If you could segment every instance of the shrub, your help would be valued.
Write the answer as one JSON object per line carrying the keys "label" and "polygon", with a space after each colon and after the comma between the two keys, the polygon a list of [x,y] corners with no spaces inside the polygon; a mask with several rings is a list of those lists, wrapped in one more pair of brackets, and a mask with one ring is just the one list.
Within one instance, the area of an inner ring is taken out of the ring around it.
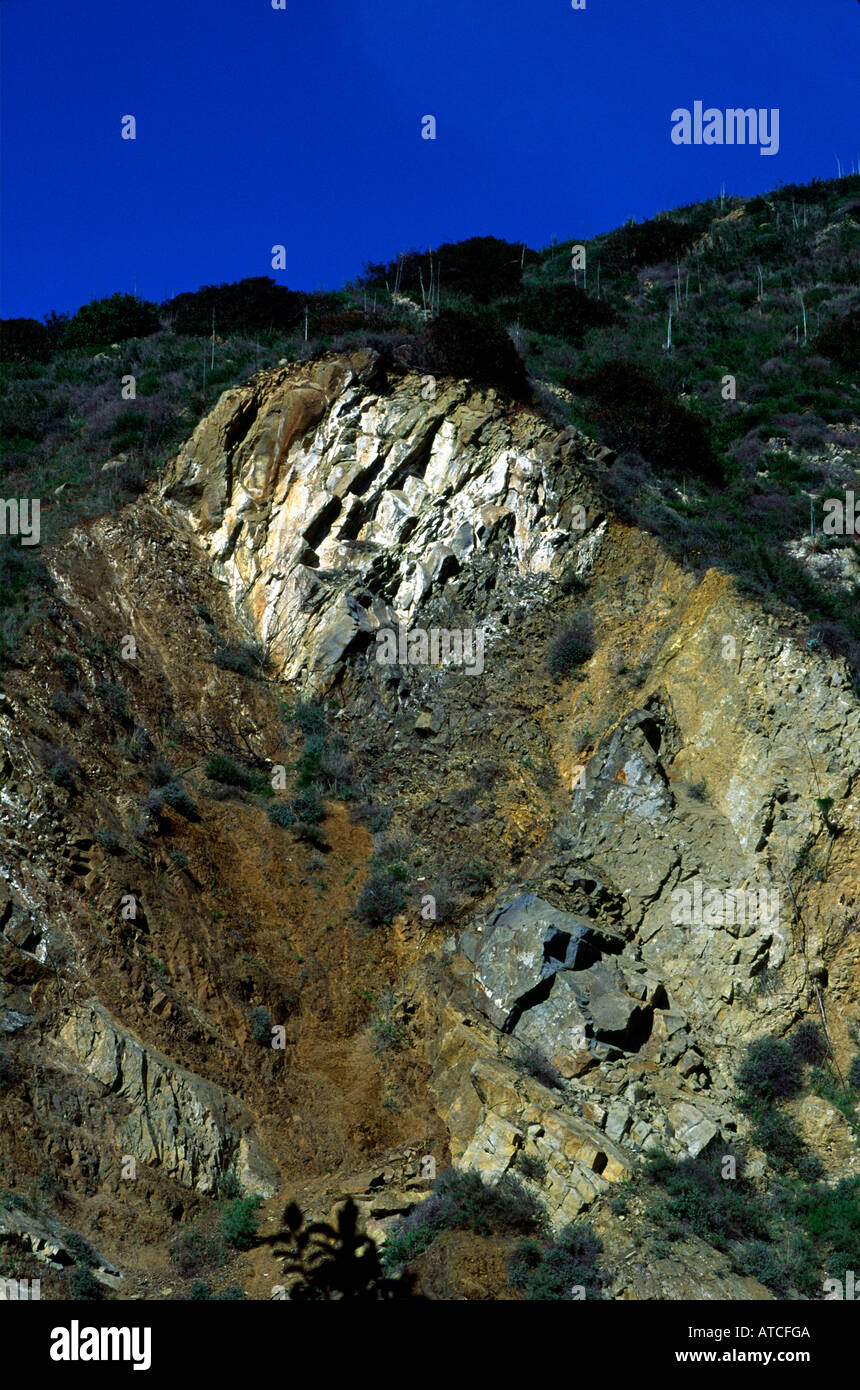
{"label": "shrub", "polygon": [[659,1223],[670,1226],[674,1223],[692,1231],[718,1248],[725,1249],[728,1240],[755,1237],[767,1238],[770,1233],[768,1212],[764,1202],[738,1169],[738,1175],[733,1181],[723,1180],[717,1157],[702,1155],[695,1159],[685,1158],[676,1161],[664,1152],[649,1154],[644,1170],[646,1182],[661,1188],[665,1194],[664,1205],[648,1213]]}
{"label": "shrub", "polygon": [[509,1281],[513,1288],[524,1289],[527,1285],[530,1274],[541,1263],[543,1256],[543,1247],[534,1240],[521,1240],[508,1260]]}
{"label": "shrub", "polygon": [[151,785],[155,787],[161,787],[173,781],[175,777],[174,769],[170,761],[161,757],[157,757],[151,762],[147,771],[147,776]]}
{"label": "shrub", "polygon": [[791,1118],[775,1110],[769,1110],[756,1117],[752,1130],[752,1141],[764,1151],[773,1167],[781,1172],[792,1168],[807,1180],[814,1180],[822,1175],[821,1163],[814,1156],[809,1154],[803,1139]]}
{"label": "shrub", "polygon": [[56,785],[66,789],[72,789],[74,785],[74,773],[79,771],[79,765],[76,758],[70,753],[63,749],[50,747],[45,752],[45,759],[50,780]]}
{"label": "shrub", "polygon": [[297,838],[309,843],[319,850],[326,851],[330,848],[329,843],[321,827],[317,824],[300,821],[295,823],[292,829]]}
{"label": "shrub", "polygon": [[515,312],[524,326],[541,333],[555,336],[577,346],[581,345],[586,331],[591,328],[604,326],[614,321],[615,314],[606,301],[593,299],[582,289],[567,280],[556,284],[527,286],[510,310]]}
{"label": "shrub", "polygon": [[89,1242],[77,1232],[71,1232],[66,1239],[66,1246],[77,1265],[87,1268],[94,1266],[97,1262],[96,1254]]}
{"label": "shrub", "polygon": [[[757,1240],[747,1242],[739,1246],[734,1253],[733,1262],[738,1271],[754,1278],[775,1292],[786,1295],[799,1286],[802,1270],[790,1247]],[[809,1248],[807,1243],[807,1261],[809,1254]]]}
{"label": "shrub", "polygon": [[67,719],[73,717],[77,712],[77,706],[74,700],[63,690],[57,690],[52,695],[50,702],[51,709],[62,717]]}
{"label": "shrub", "polygon": [[849,1067],[847,1077],[848,1084],[856,1090],[860,1091],[860,1053],[857,1053],[852,1060]]}
{"label": "shrub", "polygon": [[379,925],[390,922],[395,914],[401,910],[405,904],[405,894],[401,883],[385,868],[372,874],[365,882],[359,894],[355,910],[357,916],[372,925]]}
{"label": "shrub", "polygon": [[590,632],[590,623],[584,614],[557,635],[551,647],[546,660],[547,671],[555,679],[572,674],[593,655],[593,644]]}
{"label": "shrub", "polygon": [[247,336],[274,330],[282,332],[298,324],[303,311],[305,296],[279,285],[270,277],[246,277],[236,282],[205,286],[194,292],[182,293],[162,305],[163,312],[170,318],[176,333],[207,336],[211,334],[213,309],[215,314],[215,329],[217,334],[237,333]]}
{"label": "shrub", "polygon": [[382,1268],[386,1271],[392,1271],[424,1252],[432,1243],[441,1228],[428,1222],[388,1236],[382,1250],[381,1257]]}
{"label": "shrub", "polygon": [[846,371],[860,369],[860,308],[856,308],[834,319],[821,330],[814,341],[815,350],[836,362]]}
{"label": "shrub", "polygon": [[193,801],[183,784],[179,781],[170,781],[160,789],[160,794],[166,804],[184,816],[191,817],[196,813]]}
{"label": "shrub", "polygon": [[170,1247],[170,1256],[180,1276],[187,1277],[222,1263],[224,1259],[224,1246],[222,1240],[215,1236],[205,1236],[193,1228],[182,1231]]}
{"label": "shrub", "polygon": [[348,797],[352,793],[355,773],[354,759],[348,754],[343,739],[335,738],[327,746],[320,761],[318,775],[322,787],[334,796]]}
{"label": "shrub", "polygon": [[65,1274],[65,1280],[70,1299],[77,1301],[99,1301],[103,1299],[104,1293],[102,1287],[95,1278],[89,1268],[76,1266]]}
{"label": "shrub", "polygon": [[826,1039],[820,1028],[814,1023],[808,1021],[799,1025],[790,1036],[788,1042],[798,1060],[804,1064],[812,1066],[819,1066],[829,1054],[830,1050]]}
{"label": "shrub", "polygon": [[565,385],[576,394],[589,398],[592,403],[591,417],[611,447],[619,452],[630,450],[642,455],[655,468],[717,484],[723,483],[723,467],[714,450],[706,422],[673,399],[653,378],[629,361],[615,358],[585,376],[565,378]]}
{"label": "shrub", "polygon": [[96,837],[105,851],[110,854],[118,854],[122,847],[121,841],[115,832],[111,829],[102,827],[96,830]]}
{"label": "shrub", "polygon": [[737,1075],[737,1081],[743,1097],[749,1102],[768,1102],[795,1094],[799,1090],[802,1079],[800,1065],[796,1054],[788,1043],[772,1038],[764,1038],[750,1044]]}
{"label": "shrub", "polygon": [[441,276],[442,290],[469,297],[479,304],[486,305],[497,299],[515,294],[520,286],[523,266],[535,263],[539,258],[537,254],[521,244],[514,244],[499,238],[489,236],[469,238],[455,243],[444,243],[433,252],[408,251],[390,263],[366,264],[362,283],[371,289],[393,288],[399,272],[400,291],[419,302],[422,275],[425,289],[429,288],[431,263]]}
{"label": "shrub", "polygon": [[296,819],[295,814],[290,806],[284,803],[277,803],[269,806],[267,813],[270,822],[283,828],[288,828],[294,825]]}
{"label": "shrub", "polygon": [[468,379],[479,385],[496,386],[518,399],[527,399],[530,394],[525,367],[508,335],[493,316],[456,309],[443,309],[425,330],[420,351],[419,367],[434,374]]}
{"label": "shrub", "polygon": [[249,791],[255,787],[257,781],[248,770],[231,757],[220,754],[215,754],[209,758],[205,766],[206,775],[212,780],[230,786],[237,787]]}
{"label": "shrub", "polygon": [[260,1196],[237,1198],[222,1214],[220,1224],[221,1233],[226,1242],[241,1250],[251,1249],[257,1234],[257,1211],[262,1202]]}
{"label": "shrub", "polygon": [[127,693],[121,685],[115,682],[105,681],[98,681],[95,687],[96,694],[100,697],[108,711],[111,715],[121,720],[127,719],[127,704],[128,698]]}
{"label": "shrub", "polygon": [[175,866],[181,869],[187,869],[189,863],[187,854],[181,850],[173,850],[170,854],[171,860]]}
{"label": "shrub", "polygon": [[580,1227],[571,1225],[562,1232],[556,1241],[543,1250],[539,1260],[523,1273],[520,1285],[528,1301],[571,1301],[578,1298],[578,1289],[582,1287],[587,1298],[598,1298],[604,1277],[594,1267],[602,1246],[588,1226]]}
{"label": "shrub", "polygon": [[270,1045],[272,1040],[272,1030],[273,1022],[272,1017],[268,1009],[264,1007],[255,1007],[251,1015],[251,1026],[254,1039],[260,1046],[266,1047]]}
{"label": "shrub", "polygon": [[315,735],[324,735],[327,725],[327,720],[324,706],[299,700],[292,709],[285,701],[282,707],[286,717],[292,722],[308,737]]}
{"label": "shrub", "polygon": [[607,235],[600,249],[600,262],[604,269],[623,273],[635,269],[675,260],[684,255],[706,228],[708,219],[700,211],[697,221],[680,222],[668,217],[658,217],[637,223],[631,221]]}
{"label": "shrub", "polygon": [[128,339],[148,336],[161,328],[157,305],[140,299],[134,295],[116,293],[106,298],[92,301],[78,309],[75,315],[65,321],[55,318],[49,321],[48,328],[59,332],[59,344],[63,349],[98,347]]}
{"label": "shrub", "polygon": [[325,738],[320,734],[313,734],[306,739],[303,751],[297,763],[297,780],[299,788],[308,788],[318,780],[326,747]]}
{"label": "shrub", "polygon": [[46,326],[37,320],[30,318],[0,319],[0,362],[45,362],[51,357],[52,343]]}
{"label": "shrub", "polygon": [[372,833],[382,833],[388,829],[392,820],[393,812],[391,808],[385,807],[368,801],[365,805],[354,807],[349,817],[353,823],[365,824]]}
{"label": "shrub", "polygon": [[228,1286],[222,1291],[218,1293],[213,1293],[209,1284],[202,1280],[195,1280],[192,1284],[189,1294],[190,1300],[213,1301],[241,1301],[245,1299],[245,1293],[239,1286]]}
{"label": "shrub", "polygon": [[321,798],[315,787],[307,787],[291,801],[291,808],[297,820],[309,825],[317,825],[321,823],[325,814],[325,809]]}
{"label": "shrub", "polygon": [[438,1196],[452,1204],[453,1209],[445,1224],[471,1229],[475,1234],[508,1233],[532,1234],[544,1230],[546,1223],[546,1215],[541,1202],[510,1173],[505,1173],[495,1183],[487,1184],[477,1172],[448,1168],[438,1179],[435,1190]]}
{"label": "shrub", "polygon": [[547,1168],[546,1161],[533,1154],[529,1154],[520,1152],[515,1159],[515,1166],[523,1177],[537,1184],[542,1184],[546,1178]]}

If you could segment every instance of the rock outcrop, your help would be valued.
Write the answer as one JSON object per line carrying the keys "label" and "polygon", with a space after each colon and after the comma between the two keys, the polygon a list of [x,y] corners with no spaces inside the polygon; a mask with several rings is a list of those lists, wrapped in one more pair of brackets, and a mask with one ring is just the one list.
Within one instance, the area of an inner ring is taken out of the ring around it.
{"label": "rock outcrop", "polygon": [[[133,1218],[162,1232],[230,1172],[248,1193],[297,1195],[317,1215],[351,1194],[378,1235],[426,1194],[425,1165],[472,1167],[490,1179],[512,1171],[543,1200],[555,1230],[589,1212],[615,1261],[610,1297],[769,1297],[699,1242],[680,1243],[664,1267],[640,1268],[629,1231],[611,1216],[611,1191],[657,1149],[693,1158],[747,1134],[734,1079],[748,1041],[815,1019],[844,1071],[860,1016],[860,709],[845,664],[823,655],[798,619],[767,614],[720,572],[685,569],[652,537],[612,518],[598,487],[607,451],[486,389],[391,371],[371,351],[275,370],[225,394],[166,468],[158,493],[72,533],[49,557],[57,594],[52,624],[2,694],[0,947],[5,977],[0,1026],[39,1078],[17,1075],[16,1103],[34,1122],[6,1135],[20,1165],[42,1145],[86,1202],[110,1184],[118,1242]],[[277,702],[333,696],[327,718],[355,763],[364,804],[352,820],[330,784],[324,852],[289,837],[241,787],[215,787],[202,770],[213,750],[244,758],[256,774],[293,763],[301,749]],[[818,1096],[797,1105],[797,1122],[821,1150],[831,1178],[860,1170],[848,1120]],[[362,880],[386,854],[407,886],[402,912],[361,936],[351,915]],[[156,755],[176,760],[194,806],[188,816],[142,810],[145,768]],[[224,672],[214,644],[226,633],[266,648],[265,680]],[[555,639],[572,627],[587,638],[578,666],[554,680],[546,662]],[[280,1055],[252,1040],[248,1017],[264,1005],[285,1035]],[[147,1175],[146,1197],[123,1189],[114,1171],[121,1154],[135,1155]],[[58,662],[72,670],[80,724],[55,701]],[[44,772],[61,744],[74,760],[70,787]],[[401,1011],[396,1029],[373,1018],[382,985]],[[140,908],[132,928],[116,907],[131,892]],[[117,656],[125,633],[136,637],[134,662]]]}

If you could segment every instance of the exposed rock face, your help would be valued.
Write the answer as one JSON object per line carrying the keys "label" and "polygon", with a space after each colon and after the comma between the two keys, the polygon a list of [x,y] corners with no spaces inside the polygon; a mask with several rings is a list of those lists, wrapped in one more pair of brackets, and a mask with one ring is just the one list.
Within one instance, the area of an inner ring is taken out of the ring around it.
{"label": "exposed rock face", "polygon": [[[652,549],[592,614],[601,647],[585,695],[603,735],[578,757],[565,730],[551,734],[555,764],[573,785],[542,856],[544,872],[475,917],[457,943],[467,962],[471,1003],[516,1044],[537,1050],[600,1118],[602,1140],[696,1155],[715,1137],[734,1134],[733,1076],[742,1048],[758,1030],[783,1031],[817,1003],[815,962],[824,953],[844,980],[857,947],[844,930],[856,914],[860,713],[846,673],[741,599],[713,570],[698,584],[662,568]],[[546,602],[561,575],[615,575],[626,559],[587,478],[596,451],[571,430],[561,436],[530,412],[505,410],[494,395],[457,383],[441,383],[427,402],[418,376],[383,380],[373,354],[269,374],[241,392],[228,393],[168,469],[162,495],[188,519],[248,621],[287,678],[324,689],[348,666],[351,680],[377,686],[376,700],[395,713],[405,701],[424,701],[412,732],[451,748],[468,735],[462,678],[451,694],[441,673],[402,664],[381,673],[371,657],[379,629],[431,624],[452,610],[485,633],[487,673],[479,697],[492,703],[494,675],[504,664],[513,595],[528,606]],[[501,1102],[483,1077],[484,1061],[446,1067],[441,1047],[435,1073],[454,1154],[488,1172],[509,1168],[529,1135],[521,1078]],[[548,1203],[558,1219],[585,1202],[613,1168],[570,1157],[569,1142],[552,1141],[559,1195]],[[827,886],[809,886],[801,926],[785,875],[823,832],[829,867]],[[840,806],[840,838],[831,838],[817,807],[823,796]],[[611,673],[631,671],[638,656],[649,675],[620,683]],[[541,895],[546,880],[554,881],[553,903]]]}
{"label": "exposed rock face", "polygon": [[563,496],[555,490],[559,474],[578,449],[535,414],[505,411],[493,391],[479,392],[462,382],[441,382],[428,402],[422,378],[410,375],[385,392],[373,353],[346,360],[269,373],[248,387],[226,393],[167,470],[161,493],[173,507],[181,506],[229,588],[237,607],[264,642],[283,677],[323,690],[337,677],[346,656],[367,649],[376,630],[411,622],[450,579],[492,549],[497,585],[529,573],[559,572],[562,552],[583,536],[591,494],[583,477]]}
{"label": "exposed rock face", "polygon": [[[385,375],[372,352],[269,372],[225,395],[166,469],[160,494],[76,531],[49,558],[57,590],[55,626],[0,698],[2,736],[0,950],[5,976],[0,1029],[35,1062],[50,1049],[50,1080],[33,1100],[33,1150],[44,1141],[89,1201],[112,1182],[117,1209],[133,1202],[113,1172],[123,1152],[137,1156],[150,1184],[139,1211],[160,1230],[227,1171],[263,1197],[287,1188],[323,1215],[350,1194],[378,1234],[426,1192],[425,1160],[518,1175],[540,1195],[556,1228],[589,1211],[616,1264],[610,1297],[769,1297],[699,1242],[682,1243],[648,1269],[604,1198],[656,1148],[691,1157],[745,1135],[734,1075],[749,1040],[822,1018],[843,1070],[860,1017],[860,710],[845,668],[808,644],[800,621],[777,624],[714,569],[700,577],[674,563],[653,538],[614,521],[598,498],[598,446],[468,383]],[[253,760],[254,769],[292,764],[301,749],[278,710],[278,693],[339,698],[331,723],[407,847],[411,896],[393,923],[360,936],[350,913],[377,841],[331,798],[326,825],[333,849],[317,864],[249,798],[215,796],[202,769],[214,748]],[[157,749],[182,767],[197,818],[154,827],[141,813],[145,765]],[[826,1101],[806,1096],[796,1118],[837,1176],[859,1169],[849,1125]],[[214,614],[222,636],[234,619],[269,651],[273,681],[246,681],[217,667]],[[594,650],[574,679],[551,681],[545,660],[556,629],[584,617]],[[376,1054],[372,1014],[380,984],[390,982],[410,1014],[410,1047]],[[482,636],[482,661],[437,660],[431,644],[400,644],[404,630]],[[67,645],[87,718],[63,723],[52,705],[58,643]],[[287,1024],[286,1056],[253,1042],[247,1017],[261,1002]],[[65,791],[45,776],[44,748],[64,744],[78,757],[75,789]],[[101,688],[121,678],[128,685],[129,717],[105,715]],[[135,663],[110,656],[130,631],[138,643]],[[116,905],[132,891],[140,908],[132,928]],[[379,662],[377,636],[394,633],[395,657]],[[418,915],[425,893],[440,909],[438,921]]]}
{"label": "exposed rock face", "polygon": [[143,1045],[113,1020],[95,1000],[67,1020],[59,1038],[97,1080],[128,1102],[131,1111],[116,1135],[120,1149],[149,1164],[160,1165],[181,1184],[207,1192],[214,1191],[219,1177],[235,1168],[245,1190],[263,1197],[273,1196],[279,1185],[277,1170],[253,1134],[248,1134],[249,1118],[235,1099],[218,1087],[176,1066]]}

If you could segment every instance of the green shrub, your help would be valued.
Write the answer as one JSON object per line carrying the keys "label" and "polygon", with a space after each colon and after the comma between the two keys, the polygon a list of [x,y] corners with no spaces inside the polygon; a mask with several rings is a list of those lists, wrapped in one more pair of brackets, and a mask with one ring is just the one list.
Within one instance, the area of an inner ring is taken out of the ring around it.
{"label": "green shrub", "polygon": [[104,1297],[104,1292],[102,1287],[95,1278],[89,1268],[75,1265],[71,1270],[66,1272],[65,1278],[69,1296],[73,1301],[101,1301]]}
{"label": "green shrub", "polygon": [[328,724],[324,706],[298,700],[293,708],[287,702],[283,702],[282,707],[285,717],[294,724],[308,737],[315,735],[324,735]]}
{"label": "green shrub", "polygon": [[212,331],[212,318],[214,310],[216,333],[222,336],[228,333],[239,333],[243,335],[266,334],[273,330],[284,331],[298,325],[306,297],[277,284],[271,277],[246,277],[240,281],[201,287],[198,291],[182,293],[162,305],[164,314],[171,320],[176,333],[209,336]]}
{"label": "green shrub", "polygon": [[320,775],[321,765],[326,749],[325,738],[320,734],[314,734],[307,738],[301,755],[297,764],[297,780],[299,788],[306,788],[316,783]]}
{"label": "green shrub", "polygon": [[505,1173],[494,1183],[487,1184],[477,1172],[447,1168],[438,1179],[435,1190],[438,1197],[451,1203],[454,1209],[448,1224],[470,1229],[476,1234],[485,1235],[493,1233],[517,1233],[530,1234],[542,1231],[546,1225],[546,1213],[539,1199],[521,1184],[513,1174]]}
{"label": "green shrub", "polygon": [[50,336],[45,325],[31,318],[0,319],[0,361],[5,363],[14,362],[45,362],[50,358],[52,349]]}
{"label": "green shrub", "polygon": [[251,1249],[257,1234],[258,1219],[257,1212],[262,1200],[259,1196],[249,1196],[236,1199],[222,1214],[220,1224],[221,1234],[226,1242],[241,1250]]}
{"label": "green shrub", "polygon": [[807,1180],[814,1180],[821,1176],[823,1171],[819,1160],[809,1153],[801,1135],[791,1118],[775,1109],[770,1109],[758,1115],[754,1121],[751,1136],[754,1143],[764,1151],[773,1167],[782,1173],[791,1168]]}
{"label": "green shrub", "polygon": [[151,786],[161,787],[175,780],[175,773],[171,762],[163,757],[157,757],[151,761],[147,771],[147,777]]}
{"label": "green shrub", "polygon": [[800,1089],[802,1078],[800,1063],[792,1047],[786,1042],[771,1038],[765,1038],[752,1042],[748,1047],[745,1057],[737,1074],[737,1081],[743,1097],[747,1103],[758,1101],[765,1103],[795,1094]]}
{"label": "green shrub", "polygon": [[552,284],[527,286],[516,301],[511,301],[511,317],[518,317],[523,326],[544,334],[552,335],[575,345],[581,345],[587,329],[609,325],[615,318],[614,310],[603,300],[593,299],[582,289],[567,280]]}
{"label": "green shrub", "polygon": [[249,791],[253,790],[256,784],[256,780],[249,771],[232,757],[221,754],[215,754],[208,759],[205,768],[206,775],[212,780],[222,784],[237,787]]}
{"label": "green shrub", "polygon": [[50,706],[52,710],[63,718],[70,719],[78,712],[78,708],[74,700],[64,690],[57,690],[51,695]]}
{"label": "green shrub", "polygon": [[495,386],[518,399],[529,399],[530,393],[525,367],[508,335],[492,315],[447,308],[442,310],[430,323],[424,333],[419,360],[416,364],[420,369],[438,375],[469,379],[478,385]]}
{"label": "green shrub", "polygon": [[389,1272],[408,1262],[422,1253],[430,1246],[439,1232],[440,1227],[427,1223],[422,1225],[415,1226],[399,1234],[395,1233],[388,1235],[381,1253],[381,1261],[383,1269]]}
{"label": "green shrub", "polygon": [[291,803],[291,808],[297,820],[309,825],[319,825],[324,818],[325,810],[321,797],[315,787],[307,787],[294,798]]}
{"label": "green shrub", "polygon": [[508,1267],[509,1281],[512,1287],[523,1290],[527,1285],[530,1275],[541,1263],[543,1256],[543,1247],[536,1241],[527,1239],[520,1241],[508,1259]]}
{"label": "green shrub", "polygon": [[213,1293],[209,1284],[202,1280],[194,1280],[189,1291],[189,1299],[196,1301],[243,1301],[246,1296],[243,1290],[237,1286],[229,1286],[219,1293]]}
{"label": "green shrub", "polygon": [[860,1053],[857,1053],[852,1060],[849,1067],[847,1076],[848,1084],[856,1090],[860,1091]]}
{"label": "green shrub", "polygon": [[540,1260],[523,1273],[521,1286],[528,1301],[572,1301],[579,1298],[579,1288],[584,1291],[586,1299],[598,1299],[604,1278],[594,1266],[602,1247],[589,1226],[571,1226],[564,1230],[555,1241],[542,1251]]}
{"label": "green shrub", "polygon": [[260,1006],[253,1009],[251,1016],[251,1026],[254,1039],[260,1046],[268,1047],[272,1040],[272,1030],[273,1022],[272,1017],[268,1009]]}
{"label": "green shrub", "polygon": [[160,328],[158,305],[140,299],[134,295],[116,293],[106,298],[92,301],[78,309],[75,315],[64,321],[56,316],[48,325],[49,331],[59,331],[60,345],[63,349],[99,347],[128,339],[148,336]]}
{"label": "green shrub", "polygon": [[183,784],[179,781],[170,781],[160,789],[160,794],[166,804],[184,816],[191,817],[196,813],[193,801]]}
{"label": "green shrub", "polygon": [[813,1066],[819,1066],[829,1055],[830,1049],[826,1039],[820,1027],[810,1021],[806,1021],[798,1026],[788,1038],[788,1042],[798,1060],[803,1064]]}
{"label": "green shrub", "polygon": [[93,1267],[97,1262],[97,1256],[91,1245],[77,1232],[71,1232],[67,1237],[65,1243],[76,1264],[85,1268]]}
{"label": "green shrub", "polygon": [[295,824],[296,816],[290,805],[283,803],[277,803],[268,807],[267,814],[270,822],[283,828],[289,828]]}
{"label": "green shrub", "polygon": [[405,894],[401,883],[386,868],[373,873],[365,882],[359,894],[355,910],[357,916],[371,925],[378,925],[389,923],[397,912],[401,911],[406,901]]}
{"label": "green shrub", "polygon": [[305,841],[321,851],[326,851],[330,848],[329,843],[321,827],[317,824],[298,821],[292,827],[294,835],[299,839]]}
{"label": "green shrub", "polygon": [[549,673],[554,679],[572,675],[593,655],[593,644],[590,633],[590,625],[585,617],[581,616],[555,638],[546,659],[546,666]]}
{"label": "green shrub", "polygon": [[719,1164],[721,1155],[674,1159],[660,1151],[650,1154],[644,1168],[645,1182],[662,1190],[664,1200],[649,1215],[663,1226],[681,1225],[722,1250],[731,1239],[768,1238],[770,1234],[770,1217],[766,1203],[744,1177],[739,1165],[735,1179],[724,1179]]}
{"label": "green shrub", "polygon": [[835,318],[819,332],[813,343],[814,349],[834,361],[846,371],[860,370],[860,308],[854,308],[843,315]]}
{"label": "green shrub", "polygon": [[50,750],[48,755],[49,763],[48,774],[52,783],[65,789],[70,790],[74,788],[74,773],[79,771],[79,766],[74,756],[61,749]]}
{"label": "green shrub", "polygon": [[720,485],[724,481],[723,467],[715,452],[705,420],[674,400],[654,379],[631,362],[624,359],[615,359],[582,376],[567,378],[564,384],[576,394],[591,399],[590,418],[616,452],[635,451],[655,468]]}

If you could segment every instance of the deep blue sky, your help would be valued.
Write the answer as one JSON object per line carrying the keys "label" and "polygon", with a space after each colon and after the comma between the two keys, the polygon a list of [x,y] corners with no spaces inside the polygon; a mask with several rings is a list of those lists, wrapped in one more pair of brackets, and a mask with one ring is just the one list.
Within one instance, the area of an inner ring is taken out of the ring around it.
{"label": "deep blue sky", "polygon": [[[291,288],[338,287],[369,259],[388,259],[404,248],[488,233],[539,246],[574,235],[585,236],[719,191],[757,192],[785,182],[835,176],[837,154],[846,172],[860,156],[856,87],[860,63],[860,5],[854,0],[593,0],[576,12],[567,0],[289,0],[283,12],[267,0],[1,0],[3,160],[0,314],[10,317],[73,309],[92,298],[135,287],[147,299],[243,276],[270,274]],[[748,147],[677,147],[669,139],[671,110],[700,101],[716,107],[780,108],[780,150],[774,157]],[[277,242],[287,247],[287,270],[273,273],[269,249]],[[428,113],[437,117],[437,141],[421,140],[420,119]],[[121,117],[136,116],[137,141],[120,139]]]}

